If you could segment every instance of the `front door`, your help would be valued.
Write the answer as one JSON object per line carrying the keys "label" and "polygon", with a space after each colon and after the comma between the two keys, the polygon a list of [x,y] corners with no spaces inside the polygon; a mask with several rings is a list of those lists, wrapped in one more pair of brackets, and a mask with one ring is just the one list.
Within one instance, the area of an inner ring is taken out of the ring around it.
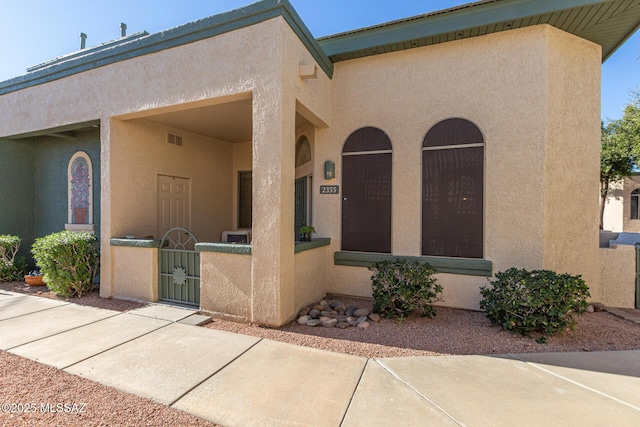
{"label": "front door", "polygon": [[179,227],[190,229],[190,180],[185,178],[158,175],[158,235],[160,239],[163,236],[172,228]]}

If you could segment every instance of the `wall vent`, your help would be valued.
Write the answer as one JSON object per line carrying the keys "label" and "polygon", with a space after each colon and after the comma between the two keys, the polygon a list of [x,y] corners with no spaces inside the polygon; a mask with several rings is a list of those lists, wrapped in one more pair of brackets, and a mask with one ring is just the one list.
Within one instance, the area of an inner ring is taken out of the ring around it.
{"label": "wall vent", "polygon": [[168,143],[173,145],[182,146],[183,144],[183,140],[182,136],[170,133],[167,133],[167,141]]}

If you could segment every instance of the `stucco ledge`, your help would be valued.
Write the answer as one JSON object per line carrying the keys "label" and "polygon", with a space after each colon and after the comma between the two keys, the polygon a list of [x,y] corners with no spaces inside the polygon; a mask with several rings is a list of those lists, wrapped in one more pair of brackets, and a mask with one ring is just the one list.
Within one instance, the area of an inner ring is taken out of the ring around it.
{"label": "stucco ledge", "polygon": [[136,247],[141,248],[160,248],[160,240],[147,239],[143,239],[115,238],[110,238],[110,246]]}
{"label": "stucco ledge", "polygon": [[493,273],[493,264],[491,260],[477,259],[436,257],[422,256],[404,256],[385,254],[354,252],[338,251],[334,253],[334,264],[339,265],[359,267],[369,267],[374,263],[378,261],[404,259],[408,261],[416,261],[422,263],[427,263],[434,267],[438,273],[444,273],[474,276],[492,277]]}

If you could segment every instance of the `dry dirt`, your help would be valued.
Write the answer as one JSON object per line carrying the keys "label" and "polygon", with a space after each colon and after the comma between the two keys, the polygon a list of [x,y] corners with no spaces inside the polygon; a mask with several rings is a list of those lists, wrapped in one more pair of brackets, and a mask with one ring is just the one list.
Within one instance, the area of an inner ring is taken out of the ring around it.
{"label": "dry dirt", "polygon": [[[483,313],[439,307],[436,316],[431,319],[412,316],[403,321],[384,319],[367,329],[350,328],[346,330],[300,325],[296,321],[277,329],[216,319],[206,327],[365,357],[429,356],[446,355],[623,350],[640,350],[640,326],[605,312],[586,314],[578,317],[578,325],[574,331],[568,330],[549,338],[547,344],[539,344],[531,337],[524,337],[506,332],[491,324]],[[0,352],[0,403],[36,404],[37,412],[27,413],[0,412],[0,425],[23,426],[105,426],[175,426],[179,425],[210,426],[215,425],[162,405],[4,352]],[[131,310],[145,305],[144,303],[100,298],[96,291],[81,298],[66,299],[58,297],[45,287],[30,287],[22,282],[0,283],[0,289],[32,294],[49,298],[67,300],[80,304],[121,311]],[[86,404],[84,413],[41,413],[39,404],[53,403]],[[353,300],[342,298],[343,303],[371,308],[373,302],[366,300]]]}

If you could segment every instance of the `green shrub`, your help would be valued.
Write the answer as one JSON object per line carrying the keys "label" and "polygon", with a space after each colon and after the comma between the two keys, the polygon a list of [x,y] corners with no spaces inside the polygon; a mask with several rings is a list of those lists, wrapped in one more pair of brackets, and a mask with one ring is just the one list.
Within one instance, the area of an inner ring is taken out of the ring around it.
{"label": "green shrub", "polygon": [[545,341],[544,335],[550,335],[569,327],[573,330],[576,324],[573,314],[582,313],[587,309],[588,305],[587,299],[590,295],[587,285],[581,277],[567,274],[560,274],[547,270],[540,270],[530,271],[512,268],[504,272],[496,273],[496,281],[490,282],[492,287],[482,287],[480,292],[483,298],[480,303],[480,308],[486,311],[486,315],[494,325],[499,324],[506,330],[526,335],[530,332],[542,332],[544,336],[539,339],[540,343]]}
{"label": "green shrub", "polygon": [[369,269],[375,273],[371,276],[373,290],[374,304],[374,311],[383,315],[388,318],[395,317],[403,318],[415,310],[430,318],[436,314],[433,304],[441,299],[442,288],[433,276],[437,272],[431,265],[415,261],[409,262],[403,259],[397,259],[392,261],[387,260],[374,263]]}
{"label": "green shrub", "polygon": [[0,235],[0,281],[13,281],[22,279],[27,269],[26,263],[24,257],[16,256],[20,246],[21,240],[19,236],[5,235]]}
{"label": "green shrub", "polygon": [[95,234],[86,232],[77,233],[68,231],[64,231],[36,239],[32,249],[32,253],[44,276],[44,281],[51,290],[64,297],[82,296],[92,290],[94,279],[98,271],[99,261],[99,252],[97,248],[97,240]]}

